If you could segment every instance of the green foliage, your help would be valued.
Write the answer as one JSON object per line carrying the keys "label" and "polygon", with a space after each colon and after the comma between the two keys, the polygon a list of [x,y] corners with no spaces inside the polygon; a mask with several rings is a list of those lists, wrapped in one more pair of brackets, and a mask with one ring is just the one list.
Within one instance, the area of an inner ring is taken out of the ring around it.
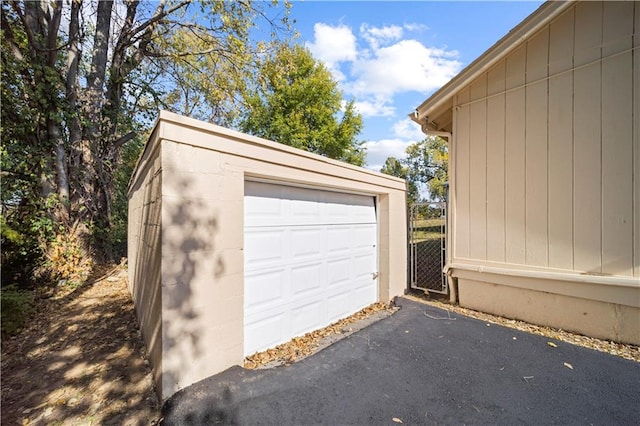
{"label": "green foliage", "polygon": [[444,200],[447,194],[448,170],[448,147],[446,141],[437,137],[428,137],[422,141],[409,145],[406,150],[406,158],[402,160],[391,157],[386,160],[381,172],[406,179],[408,186],[408,203],[418,201],[420,197],[419,190],[420,185],[427,185],[430,200]]}
{"label": "green foliage", "polygon": [[448,181],[448,148],[447,143],[444,139],[437,137],[428,137],[422,141],[411,145],[406,149],[406,164],[408,168],[408,180],[417,184],[426,184],[429,192],[429,198],[432,200],[444,200],[446,196],[446,188],[444,184]]}
{"label": "green foliage", "polygon": [[108,249],[112,258],[118,260],[123,257],[127,256],[128,209],[128,187],[131,176],[135,168],[138,159],[144,147],[143,137],[145,136],[141,131],[138,136],[123,146],[121,164],[117,171],[115,178],[115,190],[113,200],[113,207],[111,224],[103,233],[105,239],[109,245]]}
{"label": "green foliage", "polygon": [[0,302],[1,332],[3,337],[14,335],[24,324],[34,309],[34,297],[32,292],[19,289],[15,286],[4,286],[0,292]]}
{"label": "green foliage", "polygon": [[362,128],[362,117],[355,110],[353,101],[346,102],[343,109],[342,95],[331,75],[324,65],[314,59],[307,49],[297,46],[283,46],[272,56],[268,57],[261,62],[257,79],[259,84],[247,92],[244,99],[249,108],[242,114],[239,127],[242,131],[325,156],[358,165],[364,165],[364,149],[361,142],[356,139]]}
{"label": "green foliage", "polygon": [[[200,2],[158,2],[150,1],[109,3],[105,2],[0,2],[2,16],[0,73],[1,79],[0,135],[2,240],[2,285],[14,284],[22,288],[31,288],[35,271],[52,279],[79,283],[88,272],[87,258],[113,259],[126,255],[128,181],[146,136],[146,131],[162,106],[225,124],[231,123],[239,109],[238,94],[244,90],[244,78],[269,46],[276,45],[278,36],[289,34],[288,2],[281,8],[274,2],[206,0]],[[256,43],[252,38],[256,31],[271,30],[264,43]],[[104,44],[95,38],[97,34],[107,35]]]}
{"label": "green foliage", "polygon": [[[278,1],[266,2],[202,1],[200,5],[198,24],[181,26],[170,25],[163,40],[156,40],[156,47],[165,53],[157,62],[167,81],[167,89],[162,98],[166,108],[188,116],[232,128],[244,106],[243,101],[250,80],[256,76],[255,70],[260,67],[260,59],[271,54],[292,35],[288,16],[291,4],[285,0],[278,19],[268,18],[267,10],[271,7],[277,7]],[[261,34],[261,41],[252,40],[251,35]],[[266,33],[260,24],[266,24],[271,33]]]}
{"label": "green foliage", "polygon": [[409,204],[415,203],[419,198],[419,189],[415,182],[408,180],[408,167],[400,160],[394,157],[388,157],[380,171],[382,173],[401,178],[407,180],[407,200]]}
{"label": "green foliage", "polygon": [[42,258],[42,254],[37,240],[20,221],[13,218],[7,219],[5,215],[0,216],[1,223],[1,241],[2,249],[0,254],[2,269],[2,286],[13,284],[26,289],[32,285],[32,272],[40,262]]}

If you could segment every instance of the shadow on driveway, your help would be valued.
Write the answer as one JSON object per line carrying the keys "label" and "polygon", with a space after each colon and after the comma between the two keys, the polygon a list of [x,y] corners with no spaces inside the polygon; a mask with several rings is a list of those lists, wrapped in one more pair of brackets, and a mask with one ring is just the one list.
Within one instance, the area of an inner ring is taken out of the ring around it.
{"label": "shadow on driveway", "polygon": [[[234,367],[182,390],[167,401],[163,409],[164,425],[205,424],[393,424],[400,420],[405,424],[640,424],[640,363],[564,343],[454,314],[399,297],[396,304],[402,308],[395,314],[359,331],[312,356],[292,365],[265,370],[250,370]],[[547,345],[552,340],[558,347]]]}

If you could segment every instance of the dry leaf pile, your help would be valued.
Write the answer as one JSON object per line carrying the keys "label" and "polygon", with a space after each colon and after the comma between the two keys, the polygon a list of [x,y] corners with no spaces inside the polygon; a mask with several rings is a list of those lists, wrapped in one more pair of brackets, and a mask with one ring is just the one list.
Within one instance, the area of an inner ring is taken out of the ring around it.
{"label": "dry leaf pile", "polygon": [[[405,297],[415,301],[431,305],[445,310],[491,323],[551,338],[572,344],[615,355],[636,362],[640,362],[640,347],[633,345],[614,342],[585,336],[549,327],[530,324],[523,321],[509,319],[453,305],[436,300],[426,298],[426,296],[409,295]],[[556,347],[554,343],[549,341],[548,346]]]}
{"label": "dry leaf pile", "polygon": [[392,311],[393,309],[389,305],[379,302],[367,307],[350,316],[321,329],[310,332],[300,337],[296,337],[288,342],[262,352],[256,353],[245,358],[244,363],[244,367],[248,369],[254,369],[270,365],[289,364],[313,354],[319,347],[324,338],[349,332],[347,326],[361,320],[366,319],[379,312],[387,310]]}

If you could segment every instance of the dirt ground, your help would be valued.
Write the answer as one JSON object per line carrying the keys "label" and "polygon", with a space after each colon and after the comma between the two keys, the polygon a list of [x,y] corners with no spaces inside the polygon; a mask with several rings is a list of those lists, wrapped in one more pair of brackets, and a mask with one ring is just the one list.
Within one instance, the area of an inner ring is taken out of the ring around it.
{"label": "dirt ground", "polygon": [[144,345],[139,332],[133,305],[127,286],[125,267],[116,265],[98,266],[87,283],[73,290],[61,288],[51,297],[38,302],[37,314],[19,334],[2,342],[1,381],[1,424],[6,425],[92,425],[96,424],[147,425],[156,423],[159,417],[159,403],[153,389],[151,371],[144,355]]}

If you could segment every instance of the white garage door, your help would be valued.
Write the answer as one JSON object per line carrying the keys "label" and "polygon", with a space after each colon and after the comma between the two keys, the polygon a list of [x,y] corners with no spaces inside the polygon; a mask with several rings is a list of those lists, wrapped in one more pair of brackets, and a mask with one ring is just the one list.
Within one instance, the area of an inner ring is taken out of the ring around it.
{"label": "white garage door", "polygon": [[244,218],[244,352],[245,356],[277,345],[309,331],[323,327],[349,315],[377,301],[377,231],[375,201],[373,197],[247,181],[245,185]]}

